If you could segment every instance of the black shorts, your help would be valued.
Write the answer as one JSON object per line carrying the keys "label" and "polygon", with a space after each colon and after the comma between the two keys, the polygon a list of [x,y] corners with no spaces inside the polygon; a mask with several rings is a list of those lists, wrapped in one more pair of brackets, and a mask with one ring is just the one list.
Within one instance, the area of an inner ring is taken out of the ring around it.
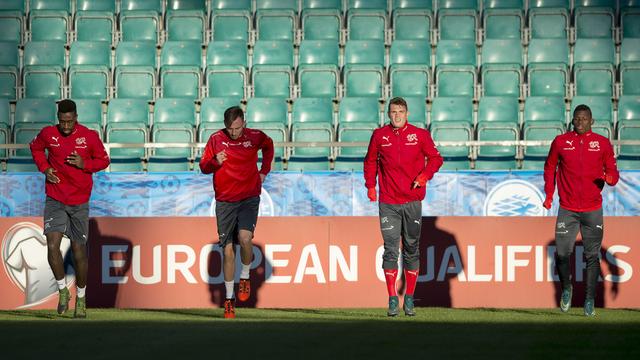
{"label": "black shorts", "polygon": [[238,243],[238,230],[246,230],[253,233],[256,225],[259,209],[260,197],[256,196],[236,202],[225,202],[217,201],[215,210],[217,223],[220,246],[224,248],[228,243]]}
{"label": "black shorts", "polygon": [[59,232],[64,234],[72,241],[85,245],[88,239],[89,217],[89,207],[88,202],[80,205],[67,205],[47,196],[44,211],[44,235],[53,232]]}

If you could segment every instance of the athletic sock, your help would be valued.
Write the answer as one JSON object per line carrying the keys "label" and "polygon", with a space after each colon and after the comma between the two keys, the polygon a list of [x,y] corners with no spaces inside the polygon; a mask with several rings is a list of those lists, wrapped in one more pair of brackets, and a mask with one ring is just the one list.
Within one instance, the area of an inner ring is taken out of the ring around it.
{"label": "athletic sock", "polygon": [[406,289],[405,294],[411,296],[415,295],[414,294],[415,289],[417,281],[419,270],[417,269],[415,270],[404,270],[404,273],[406,285]]}
{"label": "athletic sock", "polygon": [[241,268],[240,278],[243,279],[249,279],[250,277],[250,268],[251,264],[246,264],[248,265],[242,264],[242,270]]}
{"label": "athletic sock", "polygon": [[226,299],[233,299],[234,297],[234,281],[232,280],[230,281],[225,281],[226,297]]}
{"label": "athletic sock", "polygon": [[82,288],[81,287],[77,287],[77,297],[81,298],[85,297],[86,286]]}
{"label": "athletic sock", "polygon": [[56,281],[58,285],[58,289],[61,290],[65,288],[66,287],[66,283],[65,278],[64,278],[60,280],[56,280]]}
{"label": "athletic sock", "polygon": [[383,269],[384,271],[386,284],[388,293],[390,297],[393,296],[397,296],[396,282],[398,271],[397,269]]}

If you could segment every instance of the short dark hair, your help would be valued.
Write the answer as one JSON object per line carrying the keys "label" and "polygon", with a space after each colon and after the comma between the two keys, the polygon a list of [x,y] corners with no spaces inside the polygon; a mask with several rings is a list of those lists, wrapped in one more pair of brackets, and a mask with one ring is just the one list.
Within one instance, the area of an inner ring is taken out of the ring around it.
{"label": "short dark hair", "polygon": [[69,99],[61,100],[58,104],[58,113],[76,113],[77,109],[76,110],[76,105],[74,101]]}
{"label": "short dark hair", "polygon": [[585,104],[581,104],[575,107],[573,114],[574,119],[576,115],[579,111],[584,111],[588,112],[590,117],[592,117],[592,113],[590,108],[586,105]]}
{"label": "short dark hair", "polygon": [[234,106],[225,110],[224,115],[224,121],[225,127],[230,127],[233,122],[234,121],[238,118],[241,118],[244,122],[244,113],[242,109],[238,106]]}
{"label": "short dark hair", "polygon": [[391,105],[398,105],[403,106],[408,112],[408,108],[407,103],[402,97],[393,97],[389,102],[388,111],[390,111],[391,107]]}

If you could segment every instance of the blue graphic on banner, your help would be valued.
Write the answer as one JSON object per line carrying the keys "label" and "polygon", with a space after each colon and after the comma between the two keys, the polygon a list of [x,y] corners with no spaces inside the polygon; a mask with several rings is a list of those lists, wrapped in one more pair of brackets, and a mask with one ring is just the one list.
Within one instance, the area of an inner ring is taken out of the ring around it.
{"label": "blue graphic on banner", "polygon": [[[493,171],[487,172],[475,171],[443,172],[438,173],[428,184],[427,193],[423,206],[423,216],[541,216],[556,215],[558,208],[558,199],[556,194],[551,211],[542,208],[544,183],[541,171]],[[94,174],[94,185],[90,206],[91,216],[125,217],[214,216],[215,203],[211,176],[191,172],[169,173],[102,173]],[[362,172],[345,172],[323,171],[319,172],[271,172],[265,181],[261,197],[260,216],[377,216],[379,204],[370,202],[367,197]],[[0,176],[0,217],[42,216],[44,205],[44,175],[37,173],[5,173]],[[640,171],[622,171],[619,183],[614,187],[605,186],[602,192],[604,216],[640,216]]]}

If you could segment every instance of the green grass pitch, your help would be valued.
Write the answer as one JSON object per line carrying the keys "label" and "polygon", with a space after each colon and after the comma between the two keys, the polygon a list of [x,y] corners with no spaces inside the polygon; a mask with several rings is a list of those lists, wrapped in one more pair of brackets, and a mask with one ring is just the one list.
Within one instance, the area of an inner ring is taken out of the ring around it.
{"label": "green grass pitch", "polygon": [[88,319],[72,319],[73,310],[60,317],[53,311],[0,311],[0,335],[3,359],[59,358],[112,359],[182,358],[189,359],[226,359],[230,358],[257,359],[297,358],[302,359],[390,359],[399,356],[415,359],[470,358],[507,358],[512,359],[577,358],[640,359],[640,309],[598,309],[596,318],[585,318],[581,308],[574,308],[566,315],[555,309],[467,309],[417,308],[418,316],[411,318],[401,315],[395,318],[387,318],[385,309],[253,309],[237,308],[237,319],[222,319],[222,309],[165,309],[143,310],[88,309]]}

